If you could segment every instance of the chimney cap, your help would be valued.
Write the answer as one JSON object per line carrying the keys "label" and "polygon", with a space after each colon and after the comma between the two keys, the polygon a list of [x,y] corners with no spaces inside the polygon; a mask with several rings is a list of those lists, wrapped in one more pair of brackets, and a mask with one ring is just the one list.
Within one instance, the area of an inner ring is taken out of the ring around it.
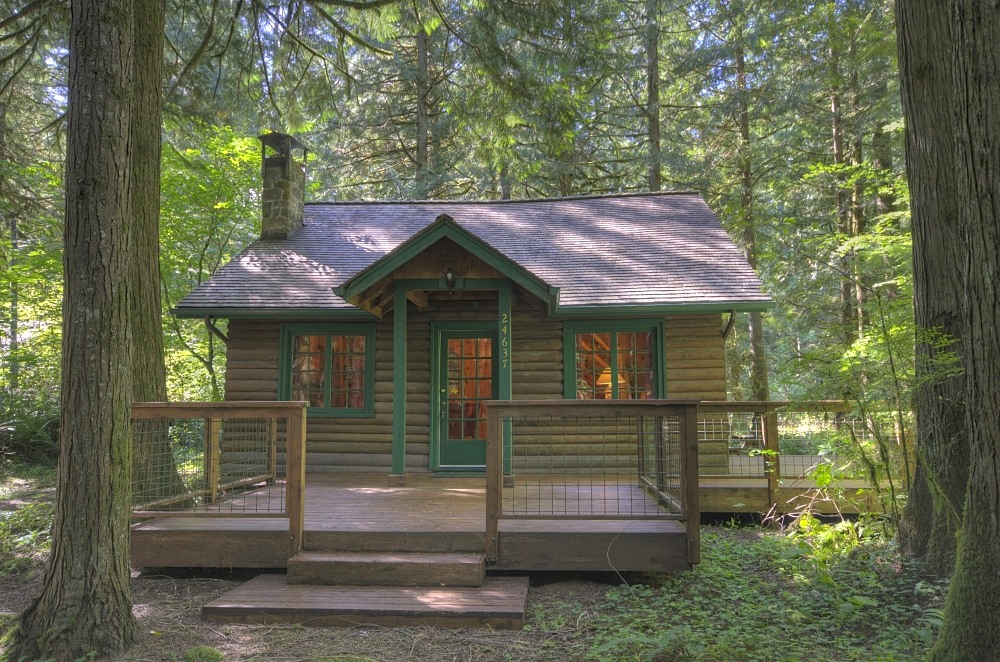
{"label": "chimney cap", "polygon": [[275,151],[283,154],[288,153],[294,149],[300,149],[304,152],[310,151],[307,146],[292,136],[287,134],[276,132],[270,132],[257,137],[265,146],[269,147]]}

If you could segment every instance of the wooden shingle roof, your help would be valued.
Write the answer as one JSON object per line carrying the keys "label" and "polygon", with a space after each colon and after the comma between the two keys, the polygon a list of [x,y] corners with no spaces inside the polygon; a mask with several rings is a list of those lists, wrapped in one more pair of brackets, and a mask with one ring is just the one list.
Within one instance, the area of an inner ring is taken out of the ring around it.
{"label": "wooden shingle roof", "polygon": [[700,195],[692,193],[660,193],[517,201],[317,203],[305,205],[304,227],[288,239],[256,241],[176,305],[175,313],[185,317],[319,314],[354,309],[333,291],[433,224],[443,214],[452,218],[457,225],[558,292],[557,314],[637,306],[655,311],[682,310],[761,310],[774,304],[758,278]]}

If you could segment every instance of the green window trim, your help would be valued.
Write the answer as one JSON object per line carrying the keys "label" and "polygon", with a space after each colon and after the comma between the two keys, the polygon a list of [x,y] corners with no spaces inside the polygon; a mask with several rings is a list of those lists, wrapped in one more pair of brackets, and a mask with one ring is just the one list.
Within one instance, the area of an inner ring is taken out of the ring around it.
{"label": "green window trim", "polygon": [[307,411],[310,416],[335,417],[374,417],[375,345],[375,325],[371,323],[313,323],[308,324],[284,324],[281,329],[279,353],[279,400],[291,400],[294,342],[295,337],[311,336],[325,338],[322,353],[322,397],[327,406],[330,402],[333,380],[333,337],[358,336],[365,338],[363,352],[350,355],[363,358],[363,404],[359,407],[310,406]]}
{"label": "green window trim", "polygon": [[[583,333],[601,334],[610,334],[610,345],[607,349],[610,363],[608,367],[609,374],[621,374],[625,367],[618,365],[617,333],[646,332],[651,334],[653,398],[660,399],[667,398],[664,335],[664,323],[662,319],[642,319],[638,320],[607,320],[563,321],[564,398],[570,400],[578,400],[577,349],[577,335]],[[616,382],[607,385],[614,399],[619,395],[619,385],[616,380],[608,380]]]}

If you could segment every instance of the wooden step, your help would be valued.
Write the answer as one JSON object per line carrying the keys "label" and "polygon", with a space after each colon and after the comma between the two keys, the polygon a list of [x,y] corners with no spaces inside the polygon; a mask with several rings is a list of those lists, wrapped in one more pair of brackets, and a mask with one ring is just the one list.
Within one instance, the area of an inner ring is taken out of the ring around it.
{"label": "wooden step", "polygon": [[399,553],[339,552],[303,552],[288,560],[288,584],[352,585],[368,586],[481,586],[485,577],[485,556],[481,553]]}
{"label": "wooden step", "polygon": [[479,587],[426,588],[398,587],[302,585],[289,584],[283,574],[261,575],[225,594],[202,608],[202,619],[209,621],[242,624],[300,624],[310,626],[352,626],[367,624],[390,627],[407,626],[520,628],[524,625],[528,588],[528,577],[490,577]]}

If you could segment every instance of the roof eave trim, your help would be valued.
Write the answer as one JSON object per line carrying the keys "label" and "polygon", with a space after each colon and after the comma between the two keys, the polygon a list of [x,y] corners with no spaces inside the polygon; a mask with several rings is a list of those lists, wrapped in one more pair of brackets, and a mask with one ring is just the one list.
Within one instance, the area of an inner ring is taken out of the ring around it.
{"label": "roof eave trim", "polygon": [[613,304],[601,305],[597,304],[581,305],[557,306],[553,313],[554,316],[565,317],[616,316],[693,314],[708,313],[721,313],[733,311],[742,312],[764,312],[775,307],[776,301],[762,301],[691,302],[669,304],[660,303],[644,304]]}
{"label": "roof eave trim", "polygon": [[187,319],[199,319],[207,317],[225,319],[332,319],[373,320],[378,319],[373,315],[356,307],[346,308],[314,307],[304,308],[214,308],[176,307],[170,310],[170,314],[178,318]]}

